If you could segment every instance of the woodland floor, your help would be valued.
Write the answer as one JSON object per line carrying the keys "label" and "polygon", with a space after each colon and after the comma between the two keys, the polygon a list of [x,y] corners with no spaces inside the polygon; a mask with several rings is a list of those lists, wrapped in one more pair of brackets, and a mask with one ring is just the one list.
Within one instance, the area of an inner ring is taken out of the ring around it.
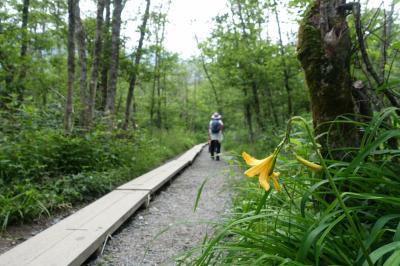
{"label": "woodland floor", "polygon": [[[148,208],[139,211],[124,224],[109,241],[105,247],[103,254],[88,265],[175,265],[178,258],[186,251],[201,243],[206,234],[210,235],[213,230],[213,223],[228,215],[230,200],[229,180],[233,178],[228,165],[223,161],[211,161],[206,147],[191,165],[173,180],[171,184],[155,195]],[[193,211],[199,189],[202,183],[207,177],[207,180],[202,191],[196,212]]]}

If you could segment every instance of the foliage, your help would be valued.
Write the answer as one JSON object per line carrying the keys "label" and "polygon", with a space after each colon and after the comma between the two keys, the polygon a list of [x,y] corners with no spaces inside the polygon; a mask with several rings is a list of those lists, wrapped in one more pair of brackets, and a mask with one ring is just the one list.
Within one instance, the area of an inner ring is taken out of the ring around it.
{"label": "foliage", "polygon": [[[27,110],[18,114],[24,119],[19,119],[20,124],[16,125],[9,121],[3,124],[8,125],[0,135],[0,222],[3,229],[9,224],[33,219],[80,202],[86,202],[102,195],[123,182],[131,179],[149,170],[169,158],[178,154],[193,145],[196,139],[194,135],[179,129],[170,130],[169,132],[140,130],[126,132],[119,130],[110,131],[104,130],[101,126],[89,132],[82,132],[78,129],[71,135],[64,135],[62,130],[45,126],[36,125],[36,121],[45,121],[47,117],[42,117],[39,111]],[[174,137],[170,138],[171,133]]]}
{"label": "foliage", "polygon": [[[258,182],[240,181],[236,184],[237,196],[233,199],[234,213],[232,217],[218,228],[217,232],[200,247],[201,255],[193,261],[193,265],[208,265],[216,263],[220,265],[279,265],[283,264],[294,265],[368,265],[396,260],[398,256],[400,209],[398,198],[400,183],[399,151],[391,149],[390,140],[400,140],[399,118],[392,107],[374,115],[370,123],[352,122],[364,128],[363,142],[352,161],[319,161],[324,167],[324,172],[319,174],[310,171],[299,165],[290,154],[294,151],[298,154],[316,161],[321,159],[315,152],[315,143],[306,132],[304,127],[300,124],[292,134],[290,143],[286,147],[286,155],[278,157],[276,167],[281,173],[281,184],[284,188],[282,192],[266,192],[258,188]],[[387,119],[393,121],[396,126],[388,128]],[[335,186],[339,191],[335,194]]]}

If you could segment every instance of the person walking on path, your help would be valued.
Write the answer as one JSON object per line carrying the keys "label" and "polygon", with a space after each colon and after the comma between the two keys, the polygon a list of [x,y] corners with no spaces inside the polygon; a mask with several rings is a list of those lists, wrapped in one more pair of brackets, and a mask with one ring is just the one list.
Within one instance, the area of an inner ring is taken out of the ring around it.
{"label": "person walking on path", "polygon": [[209,123],[208,132],[209,151],[211,154],[211,159],[214,159],[214,153],[216,161],[220,160],[220,157],[221,143],[223,139],[223,127],[224,127],[223,123],[221,119],[221,115],[217,112],[215,112],[211,117],[211,119]]}

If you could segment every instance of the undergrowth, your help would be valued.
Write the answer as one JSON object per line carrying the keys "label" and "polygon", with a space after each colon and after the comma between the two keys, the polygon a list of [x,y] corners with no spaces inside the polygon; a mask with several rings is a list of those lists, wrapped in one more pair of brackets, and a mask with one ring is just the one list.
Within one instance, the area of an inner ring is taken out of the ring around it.
{"label": "undergrowth", "polygon": [[[142,174],[166,160],[177,155],[193,145],[196,141],[196,136],[183,130],[157,131],[137,130],[128,132],[117,130],[110,131],[100,127],[87,132],[76,129],[74,133],[66,136],[61,129],[47,125],[37,125],[32,117],[25,119],[18,119],[19,125],[6,120],[9,124],[4,123],[5,127],[0,132],[0,228],[4,230],[9,225],[33,220],[58,210],[68,208],[77,203],[90,201],[106,193],[122,183]],[[40,117],[36,121],[44,121]],[[28,124],[23,124],[25,120]]]}
{"label": "undergrowth", "polygon": [[[267,192],[260,188],[257,180],[244,179],[235,184],[236,195],[233,199],[233,215],[229,220],[218,226],[213,237],[204,239],[204,244],[189,253],[197,252],[201,254],[190,263],[194,265],[386,265],[400,265],[400,176],[399,149],[392,144],[400,141],[399,118],[392,107],[374,116],[368,123],[354,122],[364,133],[361,140],[361,145],[350,161],[327,160],[320,157],[314,137],[307,132],[311,126],[294,122],[290,138],[277,158],[275,169],[280,172],[280,184],[283,189],[279,192],[270,190]],[[323,166],[323,170],[319,172],[310,171],[294,159],[293,152]]]}

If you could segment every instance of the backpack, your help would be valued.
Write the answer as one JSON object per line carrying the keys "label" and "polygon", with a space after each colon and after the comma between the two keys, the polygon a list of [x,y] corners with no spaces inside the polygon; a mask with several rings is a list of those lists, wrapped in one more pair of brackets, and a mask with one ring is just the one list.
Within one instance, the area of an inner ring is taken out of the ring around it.
{"label": "backpack", "polygon": [[213,120],[211,123],[211,133],[219,133],[221,129],[221,122],[220,124],[219,120]]}

